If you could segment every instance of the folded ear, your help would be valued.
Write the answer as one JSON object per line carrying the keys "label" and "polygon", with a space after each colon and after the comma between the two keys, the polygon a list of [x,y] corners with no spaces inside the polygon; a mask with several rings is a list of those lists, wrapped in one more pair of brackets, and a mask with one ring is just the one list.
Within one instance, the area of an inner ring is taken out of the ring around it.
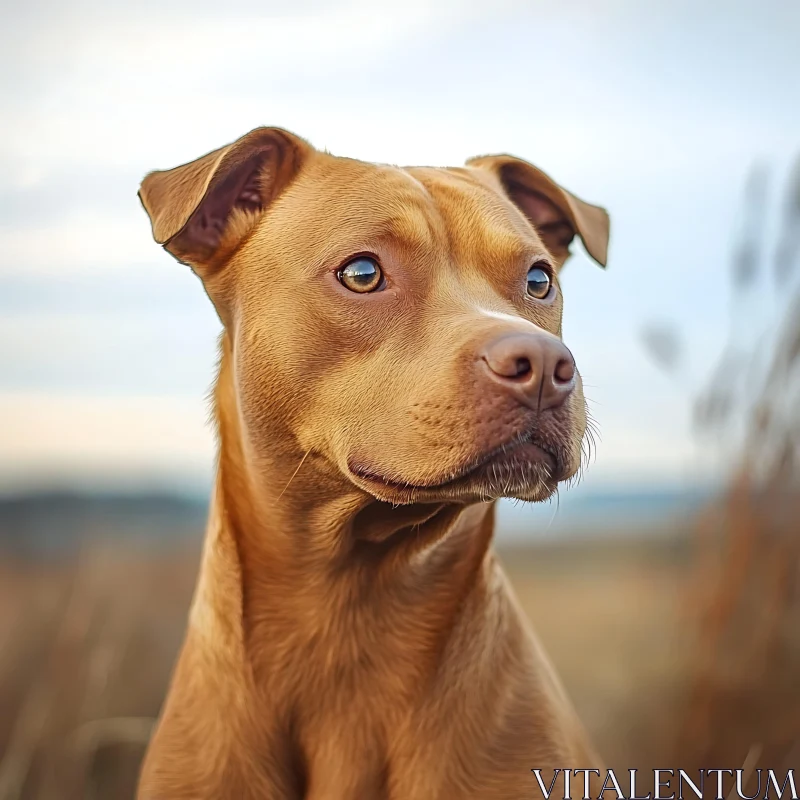
{"label": "folded ear", "polygon": [[471,158],[466,164],[471,167],[489,170],[499,179],[502,189],[529,220],[553,256],[563,263],[569,256],[569,246],[576,233],[580,236],[589,255],[602,267],[606,266],[610,226],[609,217],[605,209],[585,202],[561,187],[542,171],[527,162],[508,155],[496,155]]}
{"label": "folded ear", "polygon": [[277,128],[257,128],[233,143],[186,164],[169,170],[150,172],[142,182],[138,196],[150,218],[154,239],[180,261],[190,264],[201,274],[207,274],[223,264],[254,226],[260,214],[280,193],[298,172],[311,147],[299,137]]}

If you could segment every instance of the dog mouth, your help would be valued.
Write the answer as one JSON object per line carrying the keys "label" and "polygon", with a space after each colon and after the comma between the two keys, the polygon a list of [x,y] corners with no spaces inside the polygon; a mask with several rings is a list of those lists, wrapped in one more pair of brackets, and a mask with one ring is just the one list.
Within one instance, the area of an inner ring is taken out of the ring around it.
{"label": "dog mouth", "polygon": [[501,445],[481,454],[441,480],[417,483],[406,481],[355,462],[348,463],[349,470],[358,483],[377,497],[399,503],[441,498],[489,500],[504,496],[527,500],[543,500],[550,496],[563,476],[563,459],[558,450],[534,437],[534,433],[528,432],[513,437]]}

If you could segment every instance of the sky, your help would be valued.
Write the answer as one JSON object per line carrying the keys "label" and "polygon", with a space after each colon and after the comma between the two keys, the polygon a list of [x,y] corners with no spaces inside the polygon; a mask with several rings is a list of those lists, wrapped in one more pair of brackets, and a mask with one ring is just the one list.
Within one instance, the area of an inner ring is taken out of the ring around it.
{"label": "sky", "polygon": [[[136,196],[140,179],[151,169],[172,167],[228,143],[260,124],[284,127],[335,154],[396,164],[459,165],[472,155],[508,151],[537,165],[578,196],[607,207],[613,220],[608,269],[604,272],[579,252],[564,270],[565,340],[576,356],[602,439],[586,481],[589,486],[678,483],[718,477],[729,464],[692,436],[689,415],[691,394],[717,358],[728,330],[746,337],[769,320],[778,301],[766,286],[755,307],[732,317],[726,279],[748,169],[760,162],[775,176],[767,202],[778,203],[778,177],[800,150],[800,4],[793,1],[596,0],[548,2],[407,0],[401,4],[354,2],[73,2],[0,3],[0,338],[0,492],[43,487],[197,486],[209,481],[214,451],[206,398],[213,377],[219,324],[197,280],[155,244]],[[664,320],[685,330],[690,365],[679,377],[665,374],[650,360],[640,338],[643,326]]]}

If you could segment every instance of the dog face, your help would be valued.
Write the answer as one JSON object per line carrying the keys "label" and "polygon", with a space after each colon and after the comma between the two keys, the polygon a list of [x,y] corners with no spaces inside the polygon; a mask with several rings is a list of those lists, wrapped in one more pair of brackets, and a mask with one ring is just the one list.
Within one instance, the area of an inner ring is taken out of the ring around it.
{"label": "dog face", "polygon": [[463,169],[399,168],[334,157],[281,130],[262,127],[229,146],[179,168],[147,175],[139,192],[157,241],[199,275],[225,326],[229,341],[238,411],[248,456],[257,464],[310,453],[330,476],[348,481],[378,499],[397,504],[449,500],[471,502],[503,496],[542,501],[579,469],[587,419],[581,381],[570,352],[561,341],[562,299],[558,277],[574,235],[580,235],[591,257],[604,266],[608,239],[608,217],[603,210],[575,198],[530,164],[505,155],[473,159]]}

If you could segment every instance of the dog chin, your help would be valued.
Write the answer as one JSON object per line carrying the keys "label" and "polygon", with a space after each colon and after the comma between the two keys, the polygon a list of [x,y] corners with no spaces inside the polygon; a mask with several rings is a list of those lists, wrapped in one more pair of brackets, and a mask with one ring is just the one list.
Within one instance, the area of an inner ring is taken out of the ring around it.
{"label": "dog chin", "polygon": [[530,502],[541,502],[550,498],[555,492],[559,483],[574,474],[574,470],[565,469],[563,460],[554,453],[528,441],[503,450],[467,469],[445,476],[444,479],[416,482],[368,469],[360,465],[348,464],[351,481],[380,501],[396,504],[456,502],[465,504],[490,501],[504,497]]}

